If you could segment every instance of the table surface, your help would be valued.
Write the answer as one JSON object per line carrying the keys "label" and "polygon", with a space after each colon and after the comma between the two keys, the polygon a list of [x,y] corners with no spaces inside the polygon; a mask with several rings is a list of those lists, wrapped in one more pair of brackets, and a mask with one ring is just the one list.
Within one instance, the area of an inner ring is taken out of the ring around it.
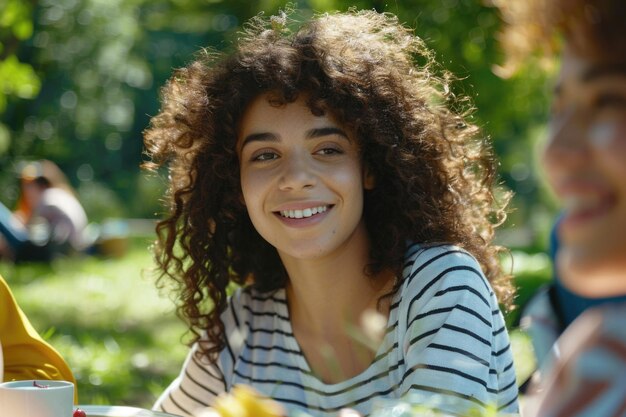
{"label": "table surface", "polygon": [[87,417],[177,417],[173,415],[166,413],[148,410],[134,407],[124,406],[93,405],[92,405],[79,405],[76,407],[85,411]]}

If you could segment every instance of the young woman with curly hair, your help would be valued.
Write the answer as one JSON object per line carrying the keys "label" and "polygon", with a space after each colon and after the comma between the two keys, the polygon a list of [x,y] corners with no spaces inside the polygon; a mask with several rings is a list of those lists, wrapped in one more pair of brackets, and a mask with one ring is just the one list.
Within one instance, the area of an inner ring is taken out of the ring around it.
{"label": "young woman with curly hair", "polygon": [[[303,410],[317,416],[332,416],[348,406],[367,416],[379,398],[406,398],[453,414],[494,406],[507,411],[517,410],[517,390],[508,336],[498,302],[508,305],[513,294],[509,279],[499,268],[493,225],[505,216],[493,193],[495,172],[488,144],[465,118],[446,107],[452,99],[446,77],[437,77],[431,51],[393,16],[366,10],[317,15],[298,26],[285,14],[269,18],[257,17],[246,24],[230,54],[206,52],[196,62],[176,71],[163,90],[162,108],[145,133],[146,150],[156,166],[169,164],[168,216],[158,224],[157,259],[163,281],[174,282],[181,312],[196,338],[180,375],[158,401],[154,408],[186,416],[214,402],[216,396],[238,384],[247,384],[284,405],[288,411]],[[361,328],[360,319],[374,311],[383,324]]]}

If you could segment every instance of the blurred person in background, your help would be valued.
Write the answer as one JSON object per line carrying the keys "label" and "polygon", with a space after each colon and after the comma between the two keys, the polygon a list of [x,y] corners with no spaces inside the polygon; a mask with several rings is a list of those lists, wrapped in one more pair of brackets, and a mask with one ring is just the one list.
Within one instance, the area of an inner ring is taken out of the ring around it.
{"label": "blurred person in background", "polygon": [[68,254],[81,251],[87,247],[84,230],[87,225],[87,216],[65,176],[58,166],[48,159],[26,163],[20,172],[20,194],[15,214],[0,203],[0,258],[7,258],[16,261],[49,261],[60,254]]}
{"label": "blurred person in background", "polygon": [[536,398],[529,400],[525,416],[626,416],[626,2],[622,0],[533,0],[501,1],[497,4],[507,25],[501,40],[508,57],[507,65],[499,69],[507,76],[541,45],[549,54],[561,50],[561,67],[555,84],[547,142],[542,155],[542,162],[548,182],[563,206],[563,212],[556,225],[554,242],[555,278],[550,290],[538,294],[525,310],[522,322],[529,330],[541,367],[536,388]]}

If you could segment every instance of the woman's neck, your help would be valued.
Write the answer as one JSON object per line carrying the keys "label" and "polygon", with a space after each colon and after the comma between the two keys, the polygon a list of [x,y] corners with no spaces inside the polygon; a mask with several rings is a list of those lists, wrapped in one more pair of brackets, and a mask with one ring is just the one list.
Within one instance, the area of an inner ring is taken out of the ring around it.
{"label": "woman's neck", "polygon": [[377,301],[391,279],[384,279],[389,273],[380,278],[366,275],[365,270],[370,261],[370,244],[364,233],[363,236],[353,239],[347,244],[324,257],[313,259],[299,259],[283,256],[281,258],[288,274],[287,294],[292,321],[306,324],[308,330],[318,333],[342,333],[344,324],[356,324],[364,310],[376,307]]}
{"label": "woman's neck", "polygon": [[346,326],[358,325],[361,315],[368,309],[377,309],[379,298],[391,289],[390,282],[392,285],[391,273],[379,278],[365,275],[364,269],[350,269],[341,264],[334,267],[329,266],[325,268],[311,268],[304,273],[299,275],[295,279],[290,277],[287,287],[287,295],[292,322],[305,323],[308,330],[315,333],[332,334],[344,333]]}
{"label": "woman's neck", "polygon": [[[287,288],[287,297],[291,324],[294,335],[311,370],[325,383],[337,383],[360,374],[369,366],[375,355],[384,333],[384,326],[387,322],[390,302],[388,297],[379,303],[380,297],[391,290],[394,282],[392,273],[386,272],[372,278],[364,273],[369,260],[369,246],[362,248],[351,248],[335,256],[316,260],[288,260],[285,264],[289,277]],[[367,310],[376,310],[384,317],[383,328],[372,331],[368,328],[364,328],[361,320]],[[372,332],[377,336],[371,337]]]}

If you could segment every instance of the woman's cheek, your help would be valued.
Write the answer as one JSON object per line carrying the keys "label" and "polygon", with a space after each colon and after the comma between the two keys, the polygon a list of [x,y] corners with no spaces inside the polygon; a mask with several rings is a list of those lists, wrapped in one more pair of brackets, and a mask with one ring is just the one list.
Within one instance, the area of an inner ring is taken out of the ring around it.
{"label": "woman's cheek", "polygon": [[604,155],[604,159],[606,163],[612,166],[623,167],[623,170],[626,174],[626,116],[620,120],[614,121],[605,121],[597,123],[590,129],[589,133],[591,146],[596,150],[598,155]]}
{"label": "woman's cheek", "polygon": [[622,157],[626,151],[626,112],[623,116],[620,122],[617,123],[615,135],[615,148],[620,152],[622,152]]}
{"label": "woman's cheek", "polygon": [[603,121],[595,123],[591,128],[589,132],[591,145],[595,148],[603,151],[614,146],[614,145],[618,131],[617,123],[613,121]]}

